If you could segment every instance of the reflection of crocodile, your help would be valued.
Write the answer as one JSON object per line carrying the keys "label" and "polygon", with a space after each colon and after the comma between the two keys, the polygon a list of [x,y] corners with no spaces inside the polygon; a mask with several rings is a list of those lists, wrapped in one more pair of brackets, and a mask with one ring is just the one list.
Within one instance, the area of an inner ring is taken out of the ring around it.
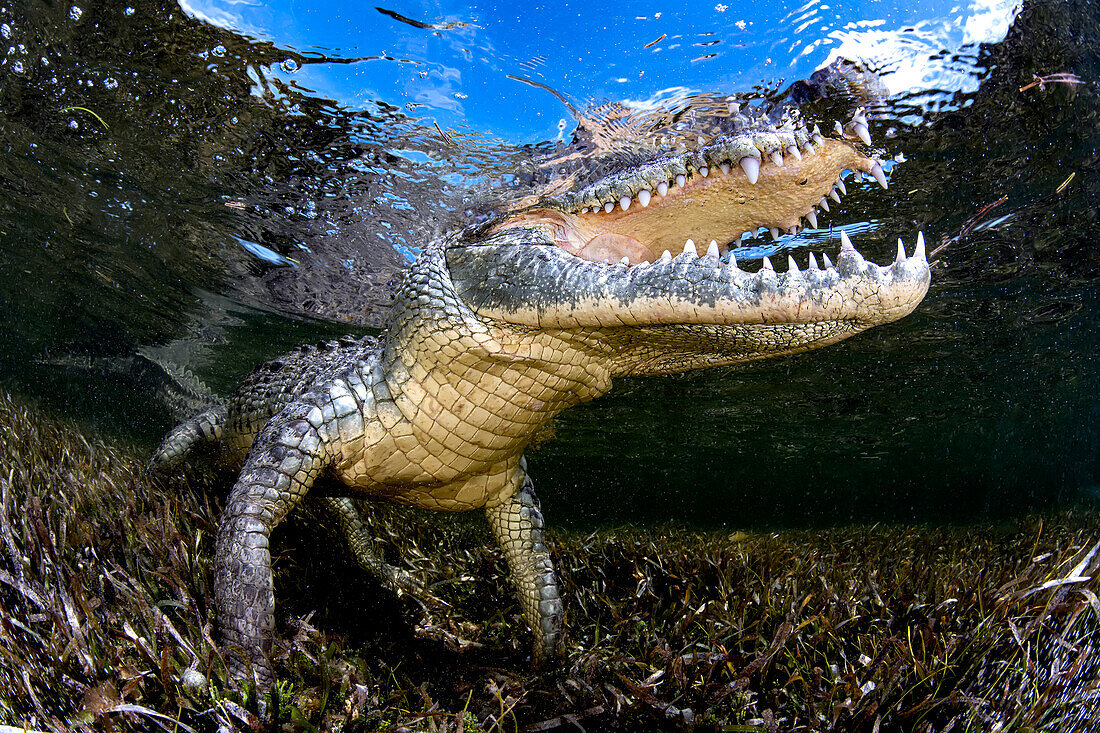
{"label": "reflection of crocodile", "polygon": [[[529,203],[478,228],[427,245],[402,284],[382,339],[351,340],[297,351],[257,369],[226,403],[174,429],[153,458],[153,465],[170,466],[200,442],[220,442],[243,467],[221,517],[215,552],[215,593],[219,624],[234,675],[254,674],[261,688],[270,685],[274,601],[268,542],[272,530],[324,475],[353,494],[450,512],[484,507],[535,636],[536,658],[553,653],[561,637],[561,602],[523,452],[535,432],[565,407],[605,394],[616,376],[666,373],[806,351],[911,313],[927,291],[930,276],[921,239],[910,258],[899,245],[897,261],[884,268],[864,261],[844,236],[836,267],[827,259],[778,274],[767,259],[755,274],[740,269],[728,247],[747,231],[797,228],[804,218],[816,227],[815,206],[826,205],[845,170],[864,172],[885,185],[882,167],[850,144],[799,129],[781,130],[732,114],[706,143],[677,154],[652,155],[645,163],[622,166],[593,183]],[[332,497],[319,500],[338,515],[361,560],[395,585],[409,580],[372,556],[351,502]],[[866,123],[857,117],[849,132],[864,139]],[[700,256],[693,241],[709,242]]]}

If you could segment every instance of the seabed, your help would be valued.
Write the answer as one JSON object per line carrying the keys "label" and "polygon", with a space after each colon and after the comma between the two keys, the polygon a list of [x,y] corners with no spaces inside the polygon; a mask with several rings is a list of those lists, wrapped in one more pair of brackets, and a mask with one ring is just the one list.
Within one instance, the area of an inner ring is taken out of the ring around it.
{"label": "seabed", "polygon": [[27,402],[0,395],[0,723],[28,730],[213,730],[476,731],[624,730],[779,731],[1088,731],[1100,726],[1099,514],[1085,507],[1003,523],[960,527],[877,526],[766,534],[714,533],[672,528],[548,534],[567,610],[566,654],[556,665],[536,675],[527,661],[529,642],[500,557],[479,520],[372,506],[372,523],[384,553],[426,581],[425,597],[394,596],[368,577],[305,520],[288,523],[273,542],[279,619],[276,661],[280,681],[268,701],[230,687],[211,630],[210,552],[219,503],[232,479],[195,468],[185,477],[149,480],[139,450],[88,432]]}

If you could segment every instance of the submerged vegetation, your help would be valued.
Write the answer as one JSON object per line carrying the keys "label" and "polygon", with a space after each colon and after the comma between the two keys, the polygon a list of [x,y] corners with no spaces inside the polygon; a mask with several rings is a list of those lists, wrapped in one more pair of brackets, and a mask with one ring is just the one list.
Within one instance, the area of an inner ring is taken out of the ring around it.
{"label": "submerged vegetation", "polygon": [[883,526],[769,534],[705,533],[677,529],[603,531],[586,536],[550,534],[567,608],[567,657],[541,675],[529,671],[522,620],[506,583],[503,562],[478,521],[378,506],[371,519],[386,554],[426,580],[432,597],[394,597],[368,578],[303,522],[290,525],[274,543],[279,604],[278,682],[263,723],[255,696],[230,689],[211,631],[209,567],[213,521],[229,479],[198,472],[184,478],[146,479],[138,451],[84,432],[8,396],[0,399],[0,722],[32,730],[109,729],[211,730],[220,728],[467,731],[648,728],[741,731],[857,730],[880,731],[1091,731],[1100,699],[1098,516],[1081,510],[997,525],[954,528]]}

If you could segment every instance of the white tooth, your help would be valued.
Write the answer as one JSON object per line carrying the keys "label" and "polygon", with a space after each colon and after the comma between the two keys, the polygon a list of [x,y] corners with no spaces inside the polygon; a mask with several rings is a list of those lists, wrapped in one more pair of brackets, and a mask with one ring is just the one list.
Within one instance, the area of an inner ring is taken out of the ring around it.
{"label": "white tooth", "polygon": [[589,213],[589,207],[582,207],[580,211],[581,214],[585,214]]}
{"label": "white tooth", "polygon": [[707,256],[712,256],[718,258],[719,254],[718,244],[715,239],[710,241],[707,252]]}
{"label": "white tooth", "polygon": [[623,265],[629,266],[630,262],[629,261],[629,257],[625,256],[620,260],[620,264]]}
{"label": "white tooth", "polygon": [[840,197],[835,188],[830,190],[828,197],[835,201],[837,203],[841,203]]}
{"label": "white tooth", "polygon": [[830,212],[830,208],[827,200],[828,199],[824,198],[819,202],[818,206],[826,212]]}
{"label": "white tooth", "polygon": [[839,190],[842,195],[847,195],[846,185],[841,177],[838,177],[835,185]]}
{"label": "white tooth", "polygon": [[772,161],[776,166],[783,167],[783,157],[781,152],[777,151],[773,151],[770,155]]}
{"label": "white tooth", "polygon": [[773,266],[769,258],[765,256],[762,262],[762,270],[770,270],[774,272]]}
{"label": "white tooth", "polygon": [[872,175],[882,188],[886,189],[889,187],[881,164],[876,161],[873,165],[870,173]]}
{"label": "white tooth", "polygon": [[709,175],[709,168],[706,166],[704,166],[699,168],[699,174],[703,177],[708,177]]}
{"label": "white tooth", "polygon": [[843,136],[843,128],[839,121],[834,122],[834,130],[838,136]]}
{"label": "white tooth", "polygon": [[644,190],[639,191],[637,195],[638,201],[642,207],[647,207],[649,204],[651,199],[651,195],[648,190],[642,189]]}
{"label": "white tooth", "polygon": [[759,178],[760,164],[760,160],[750,155],[740,159],[740,165],[744,172],[750,184],[755,184]]}
{"label": "white tooth", "polygon": [[813,252],[810,252],[809,257],[809,269],[815,270],[819,269],[817,263],[816,258]]}
{"label": "white tooth", "polygon": [[786,152],[800,161],[802,160],[802,155],[797,146],[793,146],[786,147]]}
{"label": "white tooth", "polygon": [[871,139],[867,123],[858,121],[853,124],[853,129],[857,136],[867,145],[871,145]]}
{"label": "white tooth", "polygon": [[818,223],[815,210],[811,209],[804,217],[810,225],[814,228],[818,228]]}
{"label": "white tooth", "polygon": [[774,227],[770,227],[769,231],[773,240],[774,241],[779,239],[779,230]]}
{"label": "white tooth", "polygon": [[660,258],[662,262],[668,262],[672,260],[672,256],[669,250],[665,249],[662,254],[661,258]]}
{"label": "white tooth", "polygon": [[855,249],[850,239],[845,230],[841,229],[840,231],[841,247],[841,251],[851,250]]}
{"label": "white tooth", "polygon": [[906,258],[904,247],[902,240],[899,237],[898,242],[898,250],[896,260],[898,262],[903,262]]}
{"label": "white tooth", "polygon": [[697,257],[698,255],[695,245],[692,239],[687,239],[684,246],[683,254],[690,254]]}
{"label": "white tooth", "polygon": [[612,202],[607,202],[604,206],[604,208],[605,212],[609,213],[614,210],[615,204]]}
{"label": "white tooth", "polygon": [[804,145],[805,152],[808,154],[812,154],[816,152],[814,145],[811,141],[807,140],[807,141]]}
{"label": "white tooth", "polygon": [[731,270],[737,270],[738,268],[736,258],[734,254],[731,249],[729,256],[729,266]]}
{"label": "white tooth", "polygon": [[730,162],[724,162],[720,164],[721,173],[728,175],[730,171]]}
{"label": "white tooth", "polygon": [[677,186],[683,187],[686,182],[686,176],[683,174],[679,174],[675,176],[675,182]]}
{"label": "white tooth", "polygon": [[919,232],[916,245],[913,256],[913,258],[922,261],[926,261],[925,243],[923,235],[923,232]]}
{"label": "white tooth", "polygon": [[657,191],[659,195],[663,197],[667,194],[668,187],[668,183],[664,181],[657,183]]}
{"label": "white tooth", "polygon": [[825,269],[832,269],[833,265],[830,259],[826,253],[823,253],[822,256],[823,262]]}
{"label": "white tooth", "polygon": [[800,271],[793,257],[789,255],[788,258],[788,274],[791,275],[796,276],[800,275]]}
{"label": "white tooth", "polygon": [[627,196],[623,196],[620,200],[620,205],[622,210],[626,211],[630,206],[632,201],[631,197]]}
{"label": "white tooth", "polygon": [[863,173],[858,170],[853,171],[853,178],[856,183],[862,183],[863,177]]}

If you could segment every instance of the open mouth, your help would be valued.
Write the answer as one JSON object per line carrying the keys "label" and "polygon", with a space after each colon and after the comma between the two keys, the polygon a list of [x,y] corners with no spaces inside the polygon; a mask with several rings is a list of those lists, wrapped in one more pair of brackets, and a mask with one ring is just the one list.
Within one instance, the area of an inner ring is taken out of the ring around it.
{"label": "open mouth", "polygon": [[613,175],[574,192],[549,200],[546,206],[531,208],[501,223],[501,229],[510,225],[541,226],[559,247],[584,259],[634,265],[659,260],[666,251],[674,255],[690,245],[721,256],[737,244],[743,234],[765,228],[773,234],[798,232],[806,225],[817,228],[817,209],[828,210],[830,199],[838,202],[846,190],[842,175],[847,171],[871,176],[886,188],[886,179],[880,162],[863,155],[846,142],[825,138],[816,132],[759,133],[724,136],[697,151],[661,158]]}

